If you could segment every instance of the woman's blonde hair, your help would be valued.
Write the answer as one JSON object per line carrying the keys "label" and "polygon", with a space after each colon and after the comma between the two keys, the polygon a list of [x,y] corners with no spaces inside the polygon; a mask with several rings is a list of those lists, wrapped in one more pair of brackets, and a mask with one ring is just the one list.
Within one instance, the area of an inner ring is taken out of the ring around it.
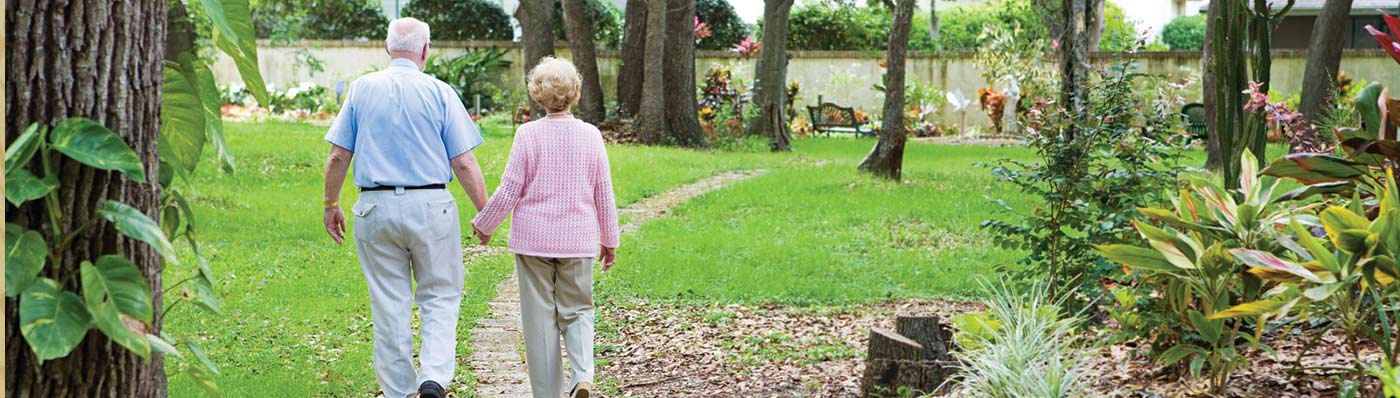
{"label": "woman's blonde hair", "polygon": [[527,86],[530,97],[550,112],[558,112],[563,111],[571,107],[578,101],[581,87],[581,77],[574,65],[570,62],[551,57],[544,57],[529,73],[527,77]]}

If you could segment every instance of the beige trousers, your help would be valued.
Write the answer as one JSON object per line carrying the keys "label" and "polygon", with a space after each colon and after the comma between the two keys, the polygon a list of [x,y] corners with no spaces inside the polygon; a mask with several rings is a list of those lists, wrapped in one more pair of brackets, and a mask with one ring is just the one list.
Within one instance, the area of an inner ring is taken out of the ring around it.
{"label": "beige trousers", "polygon": [[595,321],[592,288],[592,258],[553,258],[522,255],[515,255],[517,268],[528,374],[534,398],[558,398],[561,394],[563,381],[560,342],[561,333],[569,358],[573,385],[583,381],[593,382],[594,372],[593,342]]}

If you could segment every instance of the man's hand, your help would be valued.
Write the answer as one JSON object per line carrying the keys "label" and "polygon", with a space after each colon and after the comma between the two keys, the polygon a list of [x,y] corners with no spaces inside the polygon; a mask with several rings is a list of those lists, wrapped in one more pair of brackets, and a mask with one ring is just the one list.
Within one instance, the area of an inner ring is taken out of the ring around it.
{"label": "man's hand", "polygon": [[473,233],[480,242],[481,245],[484,246],[488,245],[491,239],[492,235],[482,231],[474,225],[472,227]]}
{"label": "man's hand", "polygon": [[344,214],[339,206],[334,206],[330,207],[326,207],[324,213],[324,224],[326,231],[330,236],[338,245],[343,243],[346,229],[346,223]]}
{"label": "man's hand", "polygon": [[599,258],[599,260],[603,262],[603,271],[608,271],[613,265],[615,261],[616,255],[616,248],[611,248],[604,246],[600,246],[601,248]]}

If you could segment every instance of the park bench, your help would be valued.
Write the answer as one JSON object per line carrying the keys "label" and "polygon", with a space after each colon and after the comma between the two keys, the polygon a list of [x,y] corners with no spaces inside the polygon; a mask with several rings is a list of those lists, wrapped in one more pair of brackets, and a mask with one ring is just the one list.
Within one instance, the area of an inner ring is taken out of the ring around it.
{"label": "park bench", "polygon": [[1206,121],[1205,105],[1198,103],[1192,103],[1184,106],[1181,111],[1186,130],[1193,139],[1206,139],[1208,129]]}
{"label": "park bench", "polygon": [[850,107],[842,107],[826,101],[816,106],[808,106],[809,115],[814,129],[829,136],[831,132],[853,133],[856,137],[865,136],[876,136],[871,129],[865,127],[868,121],[858,121],[854,109]]}

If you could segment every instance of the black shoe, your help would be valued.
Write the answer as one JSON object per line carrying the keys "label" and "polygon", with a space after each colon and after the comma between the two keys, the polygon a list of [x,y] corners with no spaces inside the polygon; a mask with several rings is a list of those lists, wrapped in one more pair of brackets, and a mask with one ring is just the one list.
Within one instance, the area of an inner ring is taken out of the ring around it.
{"label": "black shoe", "polygon": [[422,383],[419,388],[419,398],[444,398],[446,397],[444,388],[441,385],[434,381],[429,380]]}

